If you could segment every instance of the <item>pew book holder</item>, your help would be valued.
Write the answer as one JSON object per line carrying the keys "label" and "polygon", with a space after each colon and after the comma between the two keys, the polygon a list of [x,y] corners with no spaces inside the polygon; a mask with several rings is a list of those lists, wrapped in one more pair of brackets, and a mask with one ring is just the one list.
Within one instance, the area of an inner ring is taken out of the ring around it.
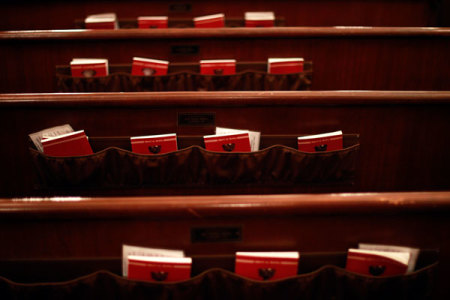
{"label": "pew book holder", "polygon": [[[199,187],[208,185],[233,187],[245,185],[256,186],[294,186],[300,184],[349,183],[354,179],[359,146],[359,136],[355,134],[344,135],[344,150],[315,153],[307,153],[296,150],[296,136],[261,136],[261,150],[254,152],[219,152],[207,151],[202,146],[202,136],[178,136],[179,151],[153,155],[137,154],[125,149],[129,148],[129,138],[124,137],[110,138],[102,138],[90,137],[90,143],[95,153],[91,155],[71,157],[50,157],[36,150],[30,149],[40,183],[42,188],[88,188],[92,189],[105,188],[131,188],[192,186]],[[113,147],[118,145],[122,148]]]}
{"label": "pew book holder", "polygon": [[[168,28],[194,28],[194,22],[192,18],[174,18],[168,17]],[[125,18],[118,20],[120,30],[122,29],[138,28],[138,23],[137,18],[131,19]],[[244,18],[232,18],[225,16],[225,27],[245,27],[245,22]],[[280,27],[285,26],[286,21],[284,17],[277,16],[274,23],[274,27]],[[85,23],[83,19],[78,19],[74,21],[76,29],[85,29]],[[158,30],[164,30],[162,29],[155,29]]]}
{"label": "pew book holder", "polygon": [[204,75],[199,72],[200,69],[198,64],[178,63],[169,64],[168,74],[159,76],[135,76],[131,75],[131,65],[111,65],[109,76],[85,78],[71,77],[69,66],[56,66],[56,91],[61,92],[133,92],[166,91],[243,91],[274,90],[309,90],[312,82],[312,62],[304,62],[304,72],[288,74],[271,74],[267,73],[267,64],[259,62],[252,63],[238,62],[236,66],[236,74],[230,75]]}
{"label": "pew book holder", "polygon": [[[33,278],[28,274],[20,274],[25,268],[21,271],[4,264],[1,276],[9,276],[9,280],[0,276],[0,294],[16,299],[31,298],[60,299],[94,299],[99,297],[107,299],[138,299],[284,299],[432,299],[437,275],[437,251],[430,250],[419,257],[417,269],[413,272],[404,275],[380,277],[361,275],[344,270],[345,253],[308,253],[300,259],[298,275],[288,278],[270,281],[252,280],[233,273],[233,255],[193,257],[192,276],[189,280],[174,282],[152,282],[129,280],[117,275],[120,270],[120,260],[114,261],[114,270],[102,270],[79,277],[73,277],[68,281],[61,281],[57,274],[52,274],[53,278],[58,278],[54,282],[48,279]],[[65,271],[64,279],[70,276],[70,268],[59,268]],[[15,283],[21,280],[34,283]]]}

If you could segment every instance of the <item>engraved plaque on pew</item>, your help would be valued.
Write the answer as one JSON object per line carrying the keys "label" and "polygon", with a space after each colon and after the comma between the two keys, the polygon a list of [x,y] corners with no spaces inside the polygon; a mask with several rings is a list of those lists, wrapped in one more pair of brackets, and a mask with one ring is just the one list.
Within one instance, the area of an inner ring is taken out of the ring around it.
{"label": "engraved plaque on pew", "polygon": [[178,126],[211,126],[215,127],[215,113],[179,113],[178,116]]}
{"label": "engraved plaque on pew", "polygon": [[181,13],[190,12],[192,9],[192,5],[189,3],[170,3],[169,6],[169,12],[174,13]]}
{"label": "engraved plaque on pew", "polygon": [[191,243],[217,242],[238,242],[242,240],[242,228],[238,226],[230,227],[229,225],[225,227],[200,227],[191,229]]}
{"label": "engraved plaque on pew", "polygon": [[172,45],[171,48],[171,54],[176,55],[198,55],[200,50],[198,45]]}

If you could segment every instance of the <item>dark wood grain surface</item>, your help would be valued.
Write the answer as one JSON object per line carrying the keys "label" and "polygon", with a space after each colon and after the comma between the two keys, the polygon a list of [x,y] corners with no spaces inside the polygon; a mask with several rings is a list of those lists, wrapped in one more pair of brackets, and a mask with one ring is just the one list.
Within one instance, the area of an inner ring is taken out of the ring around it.
{"label": "dark wood grain surface", "polygon": [[[116,272],[121,272],[116,261],[121,255],[122,244],[184,250],[189,257],[209,257],[213,265],[222,256],[232,255],[236,251],[299,251],[306,254],[304,261],[308,261],[308,253],[342,253],[361,242],[408,246],[428,250],[439,250],[439,261],[438,276],[435,281],[439,299],[447,299],[449,292],[446,283],[450,257],[449,227],[450,193],[446,192],[330,194],[222,196],[170,197],[52,198],[17,198],[0,200],[0,258],[0,275],[9,275],[15,278],[55,278],[49,270],[65,274],[59,279],[82,275],[96,268],[111,268]],[[241,228],[241,239],[233,241],[192,242],[191,230],[196,228],[217,229],[228,227]],[[13,267],[22,266],[27,269],[20,270]],[[62,265],[67,268],[65,272],[61,270]]]}
{"label": "dark wood grain surface", "polygon": [[[217,13],[224,13],[229,18],[243,17],[245,11],[274,11],[277,16],[283,16],[286,20],[288,26],[333,26],[337,25],[354,26],[446,26],[450,25],[447,11],[448,1],[422,0],[397,0],[393,1],[381,0],[358,1],[332,0],[306,1],[284,0],[267,0],[256,3],[250,0],[238,1],[212,1],[202,0],[180,1],[147,1],[137,0],[124,2],[119,0],[111,1],[61,1],[47,0],[38,2],[23,0],[16,1],[8,0],[2,7],[0,22],[0,30],[23,29],[65,29],[74,28],[76,19],[84,19],[87,15],[106,12],[116,12],[119,18],[135,18],[141,15],[167,15],[171,17],[194,17]],[[190,11],[182,11],[169,8],[177,3],[179,8],[184,8],[187,3],[190,7]]]}
{"label": "dark wood grain surface", "polygon": [[[201,59],[234,58],[240,61],[265,61],[270,57],[300,57],[313,62],[313,71],[312,90],[450,90],[450,58],[450,30],[446,28],[310,28],[295,28],[259,28],[249,29],[243,28],[209,29],[198,30],[192,29],[143,30],[51,31],[0,32],[0,56],[9,58],[0,62],[0,68],[5,71],[0,76],[0,92],[7,93],[30,92],[55,92],[55,69],[57,65],[66,65],[75,57],[107,58],[111,64],[130,64],[133,56],[148,57],[167,60],[174,62],[197,62]],[[171,52],[173,46],[198,46],[199,52],[191,54],[175,54]]]}
{"label": "dark wood grain surface", "polygon": [[[369,191],[436,190],[449,189],[450,177],[447,171],[450,166],[450,158],[445,150],[450,147],[447,137],[450,126],[449,112],[450,96],[448,92],[350,92],[217,92],[98,94],[42,94],[0,95],[0,126],[4,129],[1,134],[2,140],[9,141],[0,148],[2,166],[0,188],[2,195],[10,197],[19,196],[54,195],[146,195],[266,193]],[[89,137],[124,137],[175,132],[181,135],[204,135],[214,133],[214,125],[204,126],[178,126],[178,113],[206,113],[215,115],[215,126],[255,130],[267,135],[304,135],[341,130],[349,134],[359,134],[361,146],[358,163],[358,173],[354,185],[347,185],[328,187],[309,186],[267,187],[206,186],[199,188],[173,188],[163,187],[150,189],[86,190],[41,191],[34,188],[36,182],[33,164],[28,151],[28,134],[54,126],[69,123],[77,130],[84,129]]]}

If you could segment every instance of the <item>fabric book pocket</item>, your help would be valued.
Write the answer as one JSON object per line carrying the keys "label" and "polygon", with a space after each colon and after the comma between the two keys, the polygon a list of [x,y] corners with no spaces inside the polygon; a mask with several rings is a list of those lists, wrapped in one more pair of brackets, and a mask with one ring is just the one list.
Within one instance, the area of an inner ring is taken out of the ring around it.
{"label": "fabric book pocket", "polygon": [[[202,186],[207,185],[230,186],[238,185],[270,186],[344,182],[353,180],[355,176],[359,146],[357,135],[344,135],[344,149],[335,151],[315,153],[308,153],[299,151],[286,145],[269,145],[281,139],[262,137],[261,143],[265,149],[254,152],[217,152],[209,151],[198,145],[190,145],[183,149],[173,152],[153,155],[137,154],[130,151],[114,147],[109,147],[91,155],[68,157],[56,157],[48,156],[31,148],[30,151],[42,188],[115,188],[126,187],[135,188],[169,186]],[[183,141],[183,137],[179,137],[180,144],[187,145]],[[92,136],[91,143],[95,142],[96,138]],[[291,138],[293,145],[297,141]],[[200,136],[196,141],[202,141]]]}
{"label": "fabric book pocket", "polygon": [[80,78],[72,77],[68,68],[63,66],[57,67],[56,78],[56,91],[61,92],[140,92],[163,91],[259,91],[282,90],[309,90],[312,83],[312,62],[306,62],[304,71],[299,73],[283,74],[270,74],[265,71],[266,65],[259,63],[248,64],[244,63],[240,64],[237,73],[232,75],[203,75],[198,72],[198,65],[186,65],[174,66],[170,65],[168,74],[160,76],[134,76],[130,74],[131,66],[110,66],[110,75],[102,77]]}
{"label": "fabric book pocket", "polygon": [[8,299],[36,298],[55,299],[96,299],[100,297],[106,299],[114,299],[118,297],[126,299],[223,299],[366,299],[432,299],[436,273],[437,262],[410,274],[378,278],[353,274],[338,267],[329,265],[312,272],[274,281],[258,281],[245,278],[223,269],[211,269],[184,281],[166,283],[162,282],[150,282],[130,280],[106,271],[100,271],[65,282],[53,282],[24,284],[14,282],[0,276],[0,293]]}

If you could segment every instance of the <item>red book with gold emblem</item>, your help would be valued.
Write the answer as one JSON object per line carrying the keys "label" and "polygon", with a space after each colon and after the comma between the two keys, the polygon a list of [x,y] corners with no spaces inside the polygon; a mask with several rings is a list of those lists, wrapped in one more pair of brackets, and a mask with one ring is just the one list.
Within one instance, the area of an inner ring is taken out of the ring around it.
{"label": "red book with gold emblem", "polygon": [[379,251],[359,249],[349,249],[348,252],[346,264],[346,269],[350,271],[366,275],[379,276],[387,276],[405,274],[408,269],[408,263],[410,259],[410,252],[395,252]]}
{"label": "red book with gold emblem", "polygon": [[207,150],[221,152],[250,152],[251,150],[249,134],[248,132],[241,132],[243,133],[238,133],[218,135],[214,135],[204,136],[205,147]]}
{"label": "red book with gold emblem", "polygon": [[267,72],[271,74],[281,74],[298,73],[303,72],[304,68],[304,59],[302,58],[270,58],[269,57],[267,66],[268,66]]}
{"label": "red book with gold emblem", "polygon": [[335,132],[325,133],[321,134],[304,136],[298,137],[298,150],[306,152],[319,152],[332,151],[336,150],[343,149],[343,138],[342,131],[337,131]]}
{"label": "red book with gold emblem", "polygon": [[54,137],[49,138],[41,140],[42,145],[44,154],[52,156],[79,156],[88,155],[93,153],[92,149],[85,134],[84,129],[79,131],[73,132]]}
{"label": "red book with gold emblem", "polygon": [[248,27],[272,27],[274,26],[275,16],[273,12],[246,12],[245,15],[245,26]]}
{"label": "red book with gold emblem", "polygon": [[137,18],[138,22],[138,28],[144,29],[149,28],[168,28],[168,17],[166,16],[141,16]]}
{"label": "red book with gold emblem", "polygon": [[214,60],[201,60],[200,63],[200,70],[201,74],[208,75],[231,75],[236,73],[236,60],[234,59],[218,59]]}
{"label": "red book with gold emblem", "polygon": [[217,28],[224,27],[225,25],[225,17],[223,13],[218,14],[210,15],[205,16],[197,17],[193,19],[195,27],[198,28]]}
{"label": "red book with gold emblem", "polygon": [[298,265],[300,256],[299,252],[236,252],[235,273],[245,277],[257,280],[273,280],[285,278],[297,275]]}
{"label": "red book with gold emblem", "polygon": [[168,71],[168,67],[169,63],[168,61],[152,59],[137,57],[133,57],[132,70],[132,75],[139,76],[157,76],[166,75]]}
{"label": "red book with gold emblem", "polygon": [[189,279],[191,275],[191,271],[192,259],[188,257],[161,257],[139,256],[128,256],[128,279],[164,282],[169,282],[185,280]]}
{"label": "red book with gold emblem", "polygon": [[73,58],[70,64],[72,77],[83,77],[87,78],[94,77],[101,77],[109,75],[108,64],[108,59],[101,59],[79,58]]}
{"label": "red book with gold emblem", "polygon": [[158,135],[145,136],[131,137],[130,138],[133,153],[148,154],[161,154],[170,152],[177,151],[177,137],[175,133],[172,134],[168,134]]}

